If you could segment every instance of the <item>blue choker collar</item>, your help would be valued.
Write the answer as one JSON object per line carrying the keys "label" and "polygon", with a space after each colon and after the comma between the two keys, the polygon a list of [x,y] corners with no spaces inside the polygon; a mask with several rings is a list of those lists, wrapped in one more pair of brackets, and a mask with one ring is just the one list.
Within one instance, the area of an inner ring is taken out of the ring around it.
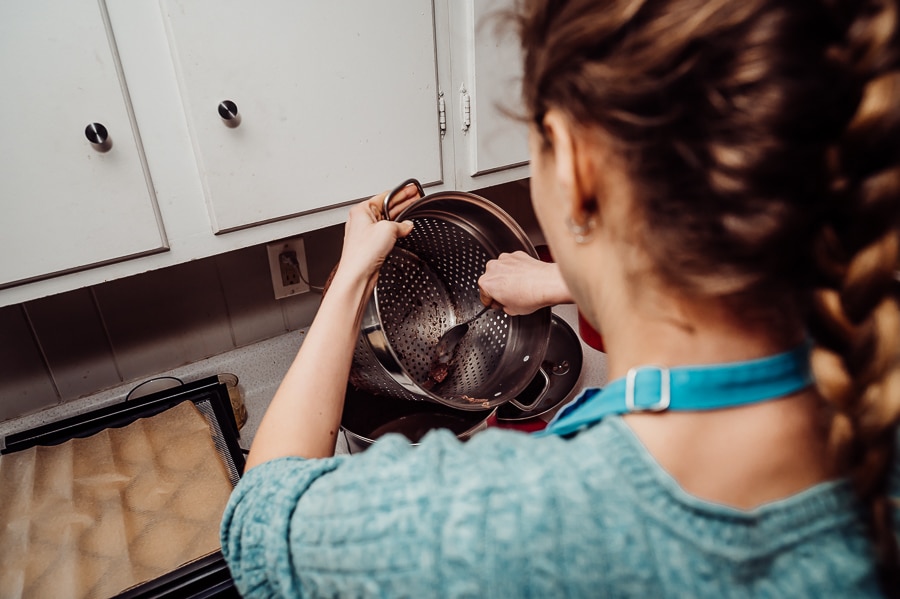
{"label": "blue choker collar", "polygon": [[791,351],[755,360],[712,365],[667,368],[658,366],[643,366],[630,369],[625,378],[617,379],[601,389],[587,389],[574,400],[565,406],[539,435],[569,435],[596,424],[607,415],[634,412],[674,410],[681,411],[709,410],[741,406],[779,398],[795,393],[812,385],[813,379],[810,367],[810,343],[806,342]]}

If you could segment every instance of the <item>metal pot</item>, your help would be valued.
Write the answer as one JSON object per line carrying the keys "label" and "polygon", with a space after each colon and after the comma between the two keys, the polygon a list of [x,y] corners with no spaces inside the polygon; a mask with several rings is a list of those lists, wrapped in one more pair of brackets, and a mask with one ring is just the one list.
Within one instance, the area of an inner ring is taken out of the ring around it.
{"label": "metal pot", "polygon": [[341,425],[350,453],[360,453],[370,446],[380,437],[389,433],[400,433],[407,437],[412,445],[416,445],[426,433],[434,429],[443,428],[451,430],[460,440],[466,440],[476,433],[486,428],[489,420],[495,414],[495,410],[475,412],[455,410],[442,405],[430,402],[415,402],[385,397],[373,397],[350,386],[347,392],[342,416]]}
{"label": "metal pot", "polygon": [[541,417],[557,408],[573,390],[580,379],[583,361],[582,347],[578,337],[565,321],[554,314],[552,320],[549,346],[541,367],[533,380],[517,399],[536,406],[529,412],[520,411],[510,402],[489,411],[475,412],[457,410],[431,402],[412,402],[401,399],[375,397],[351,387],[347,391],[341,425],[348,449],[352,454],[363,451],[383,435],[391,432],[403,434],[415,446],[428,431],[440,428],[450,429],[460,440],[466,440],[476,433],[490,426],[523,430],[538,430],[547,424]]}
{"label": "metal pot", "polygon": [[475,321],[459,345],[445,378],[438,382],[433,375],[435,350],[439,337],[451,327],[472,317],[482,308],[477,280],[484,272],[487,262],[505,252],[523,251],[538,259],[536,250],[520,226],[502,209],[480,196],[464,192],[441,192],[426,196],[419,182],[411,178],[386,196],[383,214],[388,215],[391,198],[407,185],[416,185],[422,197],[395,218],[414,222],[413,232],[399,240],[382,265],[374,291],[365,307],[350,377],[351,384],[363,391],[405,400],[427,400],[461,410],[490,410],[509,401],[525,412],[533,408],[514,399],[531,383],[544,358],[550,333],[551,312],[548,307],[526,316],[511,316],[493,309]]}
{"label": "metal pot", "polygon": [[529,411],[522,411],[510,402],[498,408],[496,416],[499,425],[532,421],[553,411],[566,401],[576,388],[581,378],[584,356],[580,340],[571,327],[560,317],[553,315],[548,348],[539,371],[531,383],[518,397],[519,402],[526,403],[533,406]]}

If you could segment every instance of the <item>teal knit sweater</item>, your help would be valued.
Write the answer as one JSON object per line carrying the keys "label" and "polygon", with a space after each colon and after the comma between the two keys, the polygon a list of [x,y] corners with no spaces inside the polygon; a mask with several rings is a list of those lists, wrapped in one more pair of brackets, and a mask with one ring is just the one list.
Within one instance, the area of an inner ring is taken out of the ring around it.
{"label": "teal knit sweater", "polygon": [[[555,437],[540,438],[505,430],[485,430],[463,445],[447,431],[432,432],[415,448],[398,435],[387,436],[361,455],[312,460],[282,457],[249,470],[232,495],[221,528],[223,551],[239,590],[246,597],[468,597],[473,598],[650,597],[880,597],[874,574],[872,551],[855,497],[846,481],[823,483],[794,496],[746,512],[697,499],[684,491],[656,462],[620,417],[610,418],[570,439]],[[900,473],[893,472],[894,490],[900,489]]]}

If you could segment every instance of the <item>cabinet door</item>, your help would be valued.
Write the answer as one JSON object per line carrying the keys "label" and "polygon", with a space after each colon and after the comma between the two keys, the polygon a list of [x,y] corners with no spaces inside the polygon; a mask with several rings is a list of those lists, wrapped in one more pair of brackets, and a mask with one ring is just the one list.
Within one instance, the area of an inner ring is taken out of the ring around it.
{"label": "cabinet door", "polygon": [[[102,8],[96,0],[30,0],[0,2],[0,76],[4,89],[0,97],[0,191],[0,289],[31,280],[164,249],[166,243],[158,218],[158,211],[133,128]],[[86,137],[85,127],[94,122],[104,125],[112,145],[105,153],[95,149]]]}
{"label": "cabinet door", "polygon": [[[218,233],[311,212],[362,198],[393,186],[411,176],[428,184],[442,179],[434,21],[432,0],[262,0],[255,2],[231,0],[161,0],[213,228]],[[218,110],[224,101],[239,116],[228,121]]]}
{"label": "cabinet door", "polygon": [[460,127],[463,155],[457,162],[457,174],[461,180],[525,164],[529,161],[527,126],[516,118],[522,114],[521,93],[522,59],[514,29],[499,14],[512,6],[512,0],[465,0],[455,4],[456,14],[451,24],[455,29],[453,55],[457,110],[463,123]]}

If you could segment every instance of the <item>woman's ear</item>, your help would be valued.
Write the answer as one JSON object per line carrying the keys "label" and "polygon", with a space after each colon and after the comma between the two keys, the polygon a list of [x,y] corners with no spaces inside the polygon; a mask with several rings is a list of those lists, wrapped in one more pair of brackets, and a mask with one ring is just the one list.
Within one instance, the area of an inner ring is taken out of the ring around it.
{"label": "woman's ear", "polygon": [[586,145],[587,141],[572,128],[571,122],[562,112],[551,108],[545,115],[543,124],[544,132],[549,143],[553,159],[554,176],[571,204],[569,209],[571,217],[575,222],[582,223],[597,212],[597,206],[595,173],[589,149]]}

